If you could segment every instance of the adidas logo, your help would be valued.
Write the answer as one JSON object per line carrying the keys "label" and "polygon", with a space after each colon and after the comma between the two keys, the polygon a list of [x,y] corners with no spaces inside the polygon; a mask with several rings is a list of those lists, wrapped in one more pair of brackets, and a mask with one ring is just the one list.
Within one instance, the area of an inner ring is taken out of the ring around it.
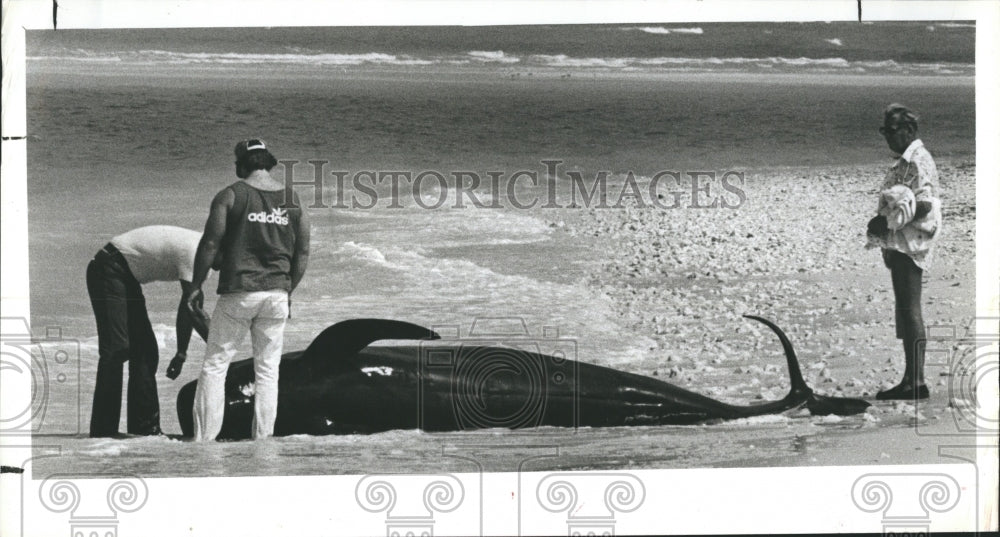
{"label": "adidas logo", "polygon": [[263,211],[249,214],[247,220],[251,222],[270,223],[281,225],[287,225],[289,221],[286,210],[279,208],[274,208],[270,214]]}

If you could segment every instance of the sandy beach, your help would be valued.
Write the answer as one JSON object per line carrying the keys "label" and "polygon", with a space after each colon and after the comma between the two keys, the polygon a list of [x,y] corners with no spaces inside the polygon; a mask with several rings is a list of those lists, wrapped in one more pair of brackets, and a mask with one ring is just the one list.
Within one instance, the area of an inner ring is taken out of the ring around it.
{"label": "sandy beach", "polygon": [[975,316],[975,165],[967,161],[938,161],[945,223],[932,268],[924,274],[924,317],[929,330],[926,376],[933,396],[916,407],[906,402],[874,402],[874,393],[895,384],[902,375],[902,350],[894,335],[892,286],[878,250],[865,250],[864,225],[874,213],[877,188],[886,167],[874,166],[780,168],[746,173],[746,201],[740,208],[662,210],[654,207],[613,210],[592,209],[560,222],[565,233],[595,238],[595,248],[603,244],[606,260],[589,283],[610,297],[623,324],[651,336],[648,358],[635,365],[635,372],[657,377],[730,402],[781,398],[788,383],[777,340],[766,328],[739,317],[743,314],[763,315],[785,327],[796,349],[808,383],[820,394],[865,398],[875,403],[864,416],[867,421],[908,426],[908,430],[888,428],[842,437],[818,458],[779,458],[773,464],[843,464],[857,461],[859,450],[872,454],[871,462],[891,463],[893,449],[905,451],[910,461],[940,462],[937,452],[918,431],[922,427],[942,432],[955,428],[954,419],[974,403],[958,395],[964,379],[954,377],[953,350]]}

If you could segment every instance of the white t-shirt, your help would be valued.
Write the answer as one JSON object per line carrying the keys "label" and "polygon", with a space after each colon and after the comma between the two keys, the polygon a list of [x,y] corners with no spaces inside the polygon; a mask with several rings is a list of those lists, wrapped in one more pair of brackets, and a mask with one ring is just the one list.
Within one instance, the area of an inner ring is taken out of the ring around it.
{"label": "white t-shirt", "polygon": [[130,270],[138,282],[143,284],[156,281],[191,281],[193,276],[194,259],[201,236],[200,232],[174,226],[156,225],[138,228],[115,237],[110,241],[121,253],[126,260]]}

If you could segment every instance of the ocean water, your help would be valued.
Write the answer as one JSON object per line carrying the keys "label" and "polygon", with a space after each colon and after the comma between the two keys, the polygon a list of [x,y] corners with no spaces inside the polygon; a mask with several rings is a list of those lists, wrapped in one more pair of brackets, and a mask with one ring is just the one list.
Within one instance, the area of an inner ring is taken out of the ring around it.
{"label": "ocean water", "polygon": [[841,22],[837,23],[721,23],[650,25],[467,27],[297,28],[61,31],[34,33],[28,55],[32,61],[72,61],[97,63],[268,64],[276,63],[337,66],[376,65],[405,66],[449,65],[460,66],[493,65],[549,67],[641,68],[674,67],[713,69],[728,65],[767,69],[778,66],[863,70],[875,72],[973,70],[975,24],[955,22],[896,23],[861,24]]}
{"label": "ocean water", "polygon": [[[324,160],[324,207],[312,208],[313,244],[309,271],[295,296],[285,349],[301,349],[326,326],[351,317],[385,317],[469,333],[474,319],[523,325],[529,338],[557,337],[573,342],[579,359],[639,372],[651,341],[619,321],[610,299],[587,283],[615,248],[596,239],[563,233],[559,222],[574,217],[573,209],[457,207],[454,172],[499,173],[505,185],[521,169],[545,177],[544,160],[560,160],[556,183],[568,172],[651,175],[663,170],[727,170],[882,162],[889,156],[877,131],[885,103],[903,101],[921,112],[924,139],[939,159],[974,157],[974,27],[957,23],[819,24],[716,24],[584,27],[215,29],[28,32],[29,259],[32,329],[58,328],[61,342],[42,347],[43,354],[66,344],[76,365],[68,381],[52,387],[39,441],[67,442],[79,470],[119,453],[123,471],[136,465],[155,475],[322,473],[330,470],[314,453],[342,456],[363,446],[381,452],[406,444],[431,453],[447,442],[490,441],[498,431],[429,435],[411,431],[364,437],[282,440],[255,470],[202,452],[198,463],[179,470],[176,461],[191,456],[188,445],[171,440],[95,441],[75,437],[87,428],[96,362],[96,333],[84,281],[85,264],[109,238],[130,228],[157,223],[201,229],[213,194],[233,181],[231,149],[238,139],[261,135],[282,161],[275,173],[304,183],[314,176],[309,160]],[[692,453],[706,428],[663,428],[574,433],[547,431],[577,451],[566,467],[603,468],[629,464],[602,454],[652,434],[662,451],[632,454],[645,467],[725,464],[727,460]],[[387,184],[375,185],[380,201],[371,208],[332,208],[338,195],[364,202],[363,189],[349,181],[340,189],[329,173],[342,170],[348,178],[363,171],[440,172],[447,181],[394,197]],[[174,351],[173,319],[181,287],[164,283],[144,287],[164,366]],[[203,344],[194,337],[186,368],[177,382],[159,377],[163,429],[180,433],[172,402],[181,386],[197,377]],[[817,434],[817,422],[790,418],[772,453],[793,453],[797,436]],[[771,424],[737,426],[727,445],[772,434]],[[549,183],[518,182],[513,189],[519,196],[545,196]],[[363,457],[337,468],[339,473],[371,469]],[[423,458],[399,457],[398,470],[418,469]],[[257,449],[235,443],[218,448],[225,455]],[[493,194],[486,183],[473,192],[488,205]],[[306,203],[318,201],[310,186],[297,188]],[[867,426],[862,420],[835,425],[845,430]]]}

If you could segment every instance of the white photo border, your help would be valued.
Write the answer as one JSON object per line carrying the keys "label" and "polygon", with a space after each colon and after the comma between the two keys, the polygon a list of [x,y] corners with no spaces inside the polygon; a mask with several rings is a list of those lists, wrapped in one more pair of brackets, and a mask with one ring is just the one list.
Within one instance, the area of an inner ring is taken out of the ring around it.
{"label": "white photo border", "polygon": [[[891,483],[905,475],[927,476],[926,483],[937,483],[939,501],[953,489],[978,492],[976,499],[965,493],[956,508],[933,513],[933,531],[997,529],[997,438],[979,438],[980,448],[964,456],[970,464],[631,471],[639,483],[615,490],[621,508],[577,519],[568,512],[528,512],[519,501],[522,496],[550,493],[541,489],[552,473],[462,474],[427,477],[424,481],[384,476],[389,488],[364,488],[363,476],[125,479],[44,479],[30,474],[31,458],[45,455],[31,449],[31,438],[0,438],[0,457],[5,465],[25,468],[25,473],[0,477],[0,495],[3,499],[0,535],[49,535],[93,529],[129,535],[272,535],[381,534],[407,528],[430,528],[431,534],[549,534],[584,528],[610,528],[613,533],[696,533],[881,532],[918,523],[877,506],[878,491],[909,486]],[[976,21],[977,167],[977,319],[1000,318],[1000,257],[995,241],[1000,183],[998,89],[1000,57],[1000,1],[817,1],[813,2],[685,1],[416,1],[338,2],[310,1],[60,0],[56,14],[59,28],[152,28],[270,26],[482,25],[772,21],[858,20],[860,6],[863,20],[972,20]],[[2,293],[2,317],[29,319],[27,205],[25,30],[53,28],[53,1],[3,0]],[[421,499],[439,481],[447,490],[428,517],[395,515],[392,507],[380,508],[378,493],[414,491]],[[620,478],[605,472],[576,472],[584,483],[579,496],[606,500]],[[78,498],[107,498],[115,518],[76,514],[76,505],[50,504],[75,492]],[[2,404],[31,399],[31,384],[3,382]],[[997,322],[985,320],[976,329],[983,334],[997,334]],[[996,391],[980,403],[996,412]],[[460,497],[463,508],[450,511],[446,500]],[[360,509],[362,495],[375,503]]]}

